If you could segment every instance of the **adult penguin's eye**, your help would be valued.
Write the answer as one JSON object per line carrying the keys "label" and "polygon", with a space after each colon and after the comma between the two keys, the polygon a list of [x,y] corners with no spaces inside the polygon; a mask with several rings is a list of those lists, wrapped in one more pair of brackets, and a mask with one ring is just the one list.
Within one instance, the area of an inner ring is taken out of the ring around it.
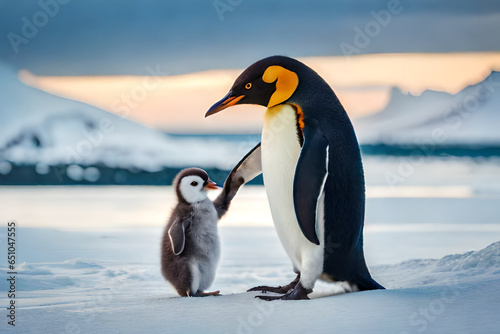
{"label": "adult penguin's eye", "polygon": [[252,82],[251,84],[250,82],[246,84],[245,87],[248,91],[249,88],[250,90],[252,86]]}
{"label": "adult penguin's eye", "polygon": [[195,187],[196,185],[197,187],[198,183],[197,181],[193,181],[192,183],[191,181],[191,186]]}

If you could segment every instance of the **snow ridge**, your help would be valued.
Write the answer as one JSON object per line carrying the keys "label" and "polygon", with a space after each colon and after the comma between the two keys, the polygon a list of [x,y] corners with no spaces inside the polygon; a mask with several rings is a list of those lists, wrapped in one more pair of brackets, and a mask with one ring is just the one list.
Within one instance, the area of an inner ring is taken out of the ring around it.
{"label": "snow ridge", "polygon": [[372,271],[377,278],[386,283],[386,287],[393,288],[405,288],[418,286],[447,284],[445,283],[451,280],[470,281],[474,280],[494,277],[500,273],[500,241],[494,243],[483,249],[478,251],[472,251],[462,254],[458,254],[448,255],[440,259],[419,259],[406,261],[395,265],[385,265],[375,266]]}

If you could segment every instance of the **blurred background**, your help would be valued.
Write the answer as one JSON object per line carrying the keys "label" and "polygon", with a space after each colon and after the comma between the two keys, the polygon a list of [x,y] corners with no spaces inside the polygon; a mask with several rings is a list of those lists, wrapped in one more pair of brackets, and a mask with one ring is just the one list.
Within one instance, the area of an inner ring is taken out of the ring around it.
{"label": "blurred background", "polygon": [[[278,54],[297,58],[318,72],[333,88],[352,119],[361,147],[366,181],[365,258],[374,278],[389,289],[412,288],[395,297],[407,306],[398,310],[401,332],[415,332],[411,314],[421,306],[429,309],[439,297],[440,290],[412,290],[427,285],[442,286],[447,278],[477,280],[463,288],[463,305],[479,305],[477,312],[458,313],[447,308],[455,327],[469,321],[473,332],[479,323],[495,326],[481,315],[498,299],[488,295],[483,304],[468,300],[478,286],[488,292],[496,289],[476,277],[484,274],[488,280],[498,277],[498,243],[483,253],[447,256],[482,249],[500,238],[500,2],[488,0],[336,0],[332,1],[260,0],[0,0],[0,216],[1,274],[7,277],[7,222],[16,222],[15,242],[21,328],[42,325],[46,332],[131,332],[154,326],[163,332],[173,323],[220,331],[220,325],[237,330],[239,314],[235,304],[252,305],[253,295],[240,294],[241,304],[229,296],[231,316],[211,304],[183,303],[160,275],[159,248],[166,220],[177,200],[170,182],[183,167],[203,167],[221,185],[234,165],[259,142],[265,107],[239,106],[205,119],[206,110],[225,95],[236,77],[249,65],[264,57]],[[219,226],[223,253],[212,289],[227,294],[240,293],[255,285],[280,285],[296,277],[275,232],[261,176],[240,190]],[[197,320],[177,318],[195,312],[207,315]],[[322,283],[314,291],[327,291],[336,285]],[[381,312],[393,314],[384,299]],[[7,280],[1,279],[0,290],[7,291]],[[406,300],[409,290],[418,299]]]}
{"label": "blurred background", "polygon": [[[443,328],[474,332],[479,328],[498,328],[492,319],[482,320],[498,299],[490,294],[498,280],[498,244],[482,252],[453,256],[448,255],[479,250],[500,239],[500,2],[491,0],[275,0],[0,0],[0,217],[1,273],[18,270],[18,328],[47,332],[139,332],[156,325],[150,332],[163,332],[172,325],[201,327],[186,332],[238,330],[241,304],[253,312],[252,294],[215,298],[225,306],[213,308],[213,300],[181,302],[161,276],[159,260],[161,234],[176,198],[170,182],[181,168],[195,166],[206,169],[212,179],[221,184],[235,164],[259,141],[265,107],[238,106],[205,119],[206,110],[225,95],[240,72],[258,59],[277,54],[297,58],[315,70],[331,85],[352,119],[362,151],[366,182],[365,256],[374,278],[389,289],[380,304],[367,303],[376,328],[383,323],[401,327],[401,334],[423,330],[413,316],[434,306],[448,277],[462,284],[456,304],[477,309],[457,313],[450,303],[436,311],[433,326],[450,316],[452,320]],[[213,289],[226,294],[240,293],[255,285],[280,285],[296,277],[275,233],[261,177],[241,189],[220,224],[222,255]],[[16,222],[16,268],[7,269],[7,222]],[[343,316],[351,310],[338,299],[330,311]],[[359,315],[360,295],[349,314]],[[367,318],[361,317],[347,326],[363,326]],[[7,291],[8,280],[1,279],[0,290]],[[309,308],[310,313],[325,314],[321,309]],[[192,313],[203,315],[193,320]]]}
{"label": "blurred background", "polygon": [[[367,232],[404,233],[409,238],[421,231],[460,236],[460,247],[478,247],[500,239],[498,201],[500,197],[500,47],[500,3],[495,1],[441,0],[284,1],[206,0],[162,1],[86,0],[0,1],[0,204],[5,219],[15,219],[33,226],[95,229],[101,226],[161,226],[174,199],[168,186],[180,168],[196,166],[206,169],[214,180],[221,184],[234,165],[259,141],[264,108],[240,106],[207,119],[203,116],[210,106],[224,96],[238,74],[250,64],[266,56],[277,54],[298,58],[318,72],[333,87],[353,121],[363,153],[367,185]],[[225,223],[244,225],[272,225],[260,179],[241,193]],[[98,185],[102,187],[66,187],[70,185]],[[409,239],[394,237],[403,244]],[[378,245],[368,240],[367,248]]]}

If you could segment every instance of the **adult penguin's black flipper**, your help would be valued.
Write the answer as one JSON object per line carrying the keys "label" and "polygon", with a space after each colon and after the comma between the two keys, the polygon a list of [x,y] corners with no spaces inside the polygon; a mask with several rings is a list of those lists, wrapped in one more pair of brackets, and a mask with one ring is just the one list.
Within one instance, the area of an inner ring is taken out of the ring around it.
{"label": "adult penguin's black flipper", "polygon": [[315,119],[305,119],[303,129],[304,141],[300,156],[297,165],[294,179],[293,190],[293,196],[295,211],[299,225],[305,237],[311,242],[317,245],[320,244],[316,231],[317,209],[318,200],[323,191],[326,179],[328,175],[328,142],[319,128],[319,122]]}
{"label": "adult penguin's black flipper", "polygon": [[232,200],[241,186],[250,181],[262,173],[261,156],[261,144],[259,143],[241,159],[241,160],[233,169],[225,181],[223,190],[219,196],[215,199],[214,204],[220,217],[226,213]]}

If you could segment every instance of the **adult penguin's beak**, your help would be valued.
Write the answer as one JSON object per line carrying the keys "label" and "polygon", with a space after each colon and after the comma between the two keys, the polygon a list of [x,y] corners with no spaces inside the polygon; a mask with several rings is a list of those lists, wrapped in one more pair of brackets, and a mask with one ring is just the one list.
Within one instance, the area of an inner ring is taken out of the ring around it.
{"label": "adult penguin's beak", "polygon": [[242,99],[246,96],[244,95],[240,95],[238,96],[234,95],[232,91],[229,91],[229,93],[211,107],[205,115],[205,117],[207,117],[217,113],[227,108],[236,104]]}

